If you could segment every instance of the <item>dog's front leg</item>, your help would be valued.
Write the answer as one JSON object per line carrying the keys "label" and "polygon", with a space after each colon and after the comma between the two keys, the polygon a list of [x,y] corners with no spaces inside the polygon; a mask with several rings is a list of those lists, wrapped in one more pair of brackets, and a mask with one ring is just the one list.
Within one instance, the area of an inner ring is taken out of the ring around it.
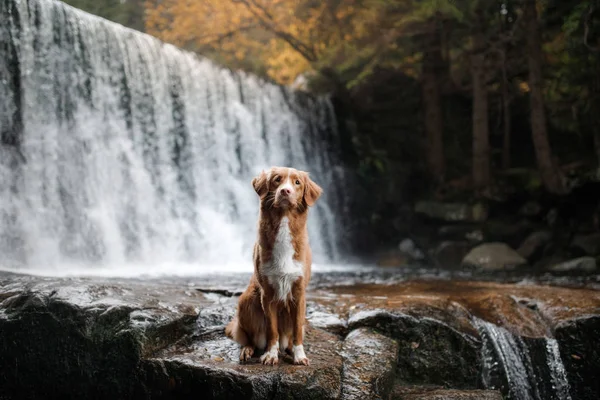
{"label": "dog's front leg", "polygon": [[299,365],[309,365],[309,360],[305,354],[303,345],[304,327],[306,308],[305,292],[301,282],[297,282],[294,292],[294,297],[295,301],[291,309],[291,314],[293,322],[293,345],[292,349],[293,355],[293,363]]}
{"label": "dog's front leg", "polygon": [[262,303],[265,314],[267,325],[267,346],[265,352],[260,359],[263,364],[268,365],[274,365],[278,364],[278,350],[279,346],[278,321],[277,304],[272,295],[264,293],[262,295]]}

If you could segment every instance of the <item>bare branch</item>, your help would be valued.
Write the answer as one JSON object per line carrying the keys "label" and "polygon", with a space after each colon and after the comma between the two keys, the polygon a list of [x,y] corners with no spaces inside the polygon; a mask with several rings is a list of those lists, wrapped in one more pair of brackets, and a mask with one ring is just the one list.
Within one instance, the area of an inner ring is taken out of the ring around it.
{"label": "bare branch", "polygon": [[[243,4],[258,20],[263,27],[273,33],[278,37],[286,42],[307,60],[312,63],[317,62],[317,57],[314,49],[289,33],[277,27],[274,17],[268,11],[265,7],[252,0],[231,0],[234,2]],[[255,8],[256,7],[265,15],[261,15]]]}
{"label": "bare branch", "polygon": [[[257,27],[257,24],[251,24],[247,25],[241,26],[233,30],[222,33],[216,33],[212,34],[202,35],[197,38],[197,41],[202,41],[204,44],[219,43],[226,39],[231,37],[238,33],[250,30]],[[206,42],[203,42],[206,39],[212,39]]]}

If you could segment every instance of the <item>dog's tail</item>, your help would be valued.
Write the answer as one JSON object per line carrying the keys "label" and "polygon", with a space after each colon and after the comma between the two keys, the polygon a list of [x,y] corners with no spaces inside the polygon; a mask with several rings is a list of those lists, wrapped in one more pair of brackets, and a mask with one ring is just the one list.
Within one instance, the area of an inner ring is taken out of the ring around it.
{"label": "dog's tail", "polygon": [[225,329],[225,332],[226,336],[230,338],[235,340],[234,336],[236,331],[237,331],[238,325],[238,321],[237,317],[234,317],[232,321],[229,322]]}

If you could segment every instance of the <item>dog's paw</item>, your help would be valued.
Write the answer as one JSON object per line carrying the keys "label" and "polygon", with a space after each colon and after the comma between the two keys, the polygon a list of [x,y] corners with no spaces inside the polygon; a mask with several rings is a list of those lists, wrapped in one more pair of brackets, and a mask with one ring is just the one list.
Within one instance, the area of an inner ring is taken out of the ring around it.
{"label": "dog's paw", "polygon": [[274,345],[270,350],[266,352],[260,357],[260,361],[265,365],[277,365],[279,361],[278,358],[278,346]]}
{"label": "dog's paw", "polygon": [[300,365],[309,366],[310,363],[308,358],[306,357],[302,358],[299,359],[295,358],[294,359],[294,364],[296,365]]}
{"label": "dog's paw", "polygon": [[254,348],[251,346],[244,346],[241,351],[240,356],[240,362],[243,363],[244,363],[250,360],[254,353]]}
{"label": "dog's paw", "polygon": [[279,361],[278,359],[278,355],[273,355],[269,353],[266,353],[262,355],[260,359],[263,365],[277,365]]}
{"label": "dog's paw", "polygon": [[304,350],[303,345],[299,345],[297,346],[293,346],[292,353],[293,351],[293,363],[296,365],[303,365],[308,366],[309,364],[309,360],[306,356]]}

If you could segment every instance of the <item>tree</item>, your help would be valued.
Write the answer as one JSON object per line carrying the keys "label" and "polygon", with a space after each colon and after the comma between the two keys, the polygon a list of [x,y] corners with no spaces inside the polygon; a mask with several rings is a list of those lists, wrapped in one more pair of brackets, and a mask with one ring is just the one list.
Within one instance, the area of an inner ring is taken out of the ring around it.
{"label": "tree", "polygon": [[445,174],[445,162],[443,140],[443,120],[442,103],[440,83],[440,68],[443,67],[442,59],[441,40],[441,34],[438,24],[439,18],[434,17],[427,23],[427,30],[423,44],[423,55],[421,81],[423,106],[424,110],[424,124],[427,142],[427,158],[430,172],[438,181],[442,181]]}
{"label": "tree", "polygon": [[536,4],[536,0],[525,0],[523,7],[523,20],[526,31],[526,40],[528,55],[531,121],[532,137],[538,166],[542,181],[546,189],[551,193],[562,194],[566,191],[564,180],[562,174],[553,157],[548,137],[546,116],[544,106],[542,79],[542,56],[541,37]]}
{"label": "tree", "polygon": [[144,7],[143,0],[105,0],[101,1],[95,0],[63,0],[68,4],[88,12],[137,30],[144,31]]}
{"label": "tree", "polygon": [[318,2],[287,0],[273,0],[268,2],[257,0],[200,0],[192,2],[180,0],[147,1],[146,11],[148,32],[164,40],[208,56],[230,67],[250,70],[284,84],[290,84],[300,75],[311,71],[320,73],[337,84],[348,82],[361,73],[363,69],[387,47],[390,37],[385,34],[387,28],[379,18],[383,6],[380,1],[332,0]]}
{"label": "tree", "polygon": [[487,73],[485,62],[486,41],[485,26],[486,22],[482,1],[477,1],[474,18],[472,26],[472,40],[473,46],[471,58],[472,81],[473,91],[473,153],[472,172],[473,184],[475,188],[480,189],[487,187],[490,183],[490,160],[488,108]]}

